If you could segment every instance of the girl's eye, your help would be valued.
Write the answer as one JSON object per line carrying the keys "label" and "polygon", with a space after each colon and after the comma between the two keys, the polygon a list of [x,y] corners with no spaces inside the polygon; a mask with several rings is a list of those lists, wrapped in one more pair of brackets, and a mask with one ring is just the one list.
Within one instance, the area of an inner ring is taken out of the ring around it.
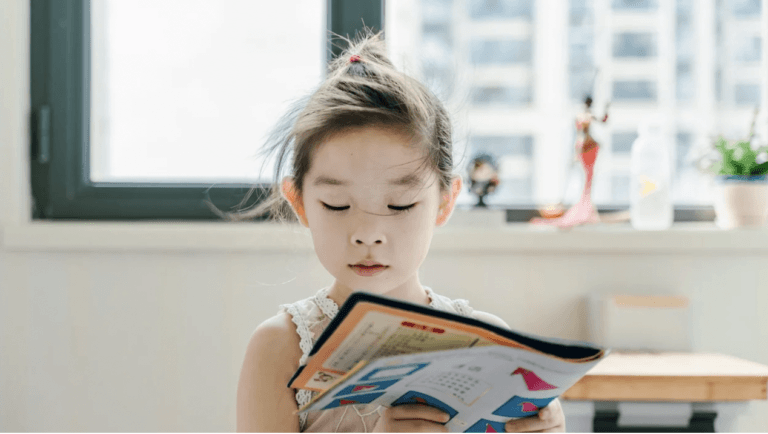
{"label": "girl's eye", "polygon": [[338,207],[329,205],[323,202],[321,202],[324,208],[330,211],[339,212],[344,211],[350,208],[350,206],[342,206]]}
{"label": "girl's eye", "polygon": [[388,208],[399,213],[400,212],[406,212],[413,208],[416,204],[417,203],[414,203],[409,205],[403,206],[399,206],[389,205]]}

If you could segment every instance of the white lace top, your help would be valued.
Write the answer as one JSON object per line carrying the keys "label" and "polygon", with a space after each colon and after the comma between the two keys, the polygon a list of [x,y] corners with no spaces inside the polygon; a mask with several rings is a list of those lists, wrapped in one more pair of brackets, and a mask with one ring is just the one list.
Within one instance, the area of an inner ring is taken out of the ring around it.
{"label": "white lace top", "polygon": [[[315,341],[338,312],[339,308],[335,302],[327,297],[328,288],[323,288],[315,295],[297,302],[280,306],[280,312],[286,312],[290,314],[300,337],[300,347],[303,353],[299,365],[305,364]],[[300,415],[300,431],[305,432],[368,432],[372,429],[384,410],[381,406],[360,404],[337,408],[320,412],[314,412]],[[430,299],[430,307],[470,317],[474,311],[464,299],[453,300],[434,293],[430,288],[424,287]],[[315,393],[307,390],[297,390],[295,394],[298,406],[301,407],[310,401]]]}

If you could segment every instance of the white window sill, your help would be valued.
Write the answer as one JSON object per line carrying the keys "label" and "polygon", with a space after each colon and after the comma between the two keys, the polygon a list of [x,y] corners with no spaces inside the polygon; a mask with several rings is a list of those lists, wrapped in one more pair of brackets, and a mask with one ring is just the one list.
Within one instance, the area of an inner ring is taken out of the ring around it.
{"label": "white window sill", "polygon": [[[667,231],[639,231],[632,229],[629,223],[586,226],[563,231],[547,227],[533,227],[523,223],[513,223],[497,227],[448,226],[436,229],[430,251],[434,253],[494,253],[691,253],[696,254],[739,253],[762,254],[768,253],[768,227],[755,229],[720,230],[712,223],[678,223]],[[3,228],[0,244],[5,251],[150,251],[255,252],[296,253],[312,251],[312,241],[308,230],[297,225],[283,225],[267,223],[183,222],[149,222],[145,223],[107,222],[33,222],[26,224]]]}

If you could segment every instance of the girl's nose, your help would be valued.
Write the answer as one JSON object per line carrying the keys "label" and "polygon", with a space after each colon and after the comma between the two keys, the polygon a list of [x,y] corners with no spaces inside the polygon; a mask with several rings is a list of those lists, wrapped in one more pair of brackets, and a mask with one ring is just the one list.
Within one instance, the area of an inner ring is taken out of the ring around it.
{"label": "girl's nose", "polygon": [[370,246],[378,244],[383,244],[387,242],[386,237],[381,231],[370,228],[360,228],[354,232],[351,238],[352,245],[363,245]]}

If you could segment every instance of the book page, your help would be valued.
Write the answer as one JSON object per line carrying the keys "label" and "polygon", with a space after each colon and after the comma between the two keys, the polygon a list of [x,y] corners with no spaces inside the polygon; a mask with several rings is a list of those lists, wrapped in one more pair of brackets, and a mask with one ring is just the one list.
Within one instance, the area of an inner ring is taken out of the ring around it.
{"label": "book page", "polygon": [[[466,348],[496,347],[500,346],[520,349],[526,352],[554,359],[562,363],[580,364],[589,363],[602,357],[604,350],[588,343],[520,334],[469,318],[370,294],[354,293],[341,309],[339,314],[323,333],[310,354],[307,364],[299,368],[289,383],[289,387],[317,391],[323,391],[334,385],[362,361],[370,361],[393,356]],[[518,340],[528,343],[523,345]]]}
{"label": "book page", "polygon": [[320,411],[348,405],[373,404],[392,406],[408,403],[417,403],[434,406],[448,413],[451,418],[446,427],[453,432],[504,432],[503,426],[509,419],[533,415],[573,385],[601,359],[579,365],[565,362],[521,349],[501,346],[485,346],[428,353],[392,356],[357,365],[343,380],[317,396],[300,411]]}
{"label": "book page", "polygon": [[360,360],[372,360],[383,357],[421,352],[468,347],[472,346],[480,340],[477,336],[464,332],[448,329],[433,323],[416,323],[412,321],[403,320],[401,316],[394,316],[382,312],[372,311],[367,313],[351,332],[340,348],[332,354],[323,364],[323,368],[332,370],[345,372],[351,370]]}
{"label": "book page", "polygon": [[461,324],[412,312],[399,311],[387,307],[368,304],[357,305],[329,341],[325,343],[319,353],[311,357],[301,374],[293,380],[290,386],[318,391],[325,390],[362,360],[371,360],[394,355],[491,345],[491,333],[482,330],[483,335],[475,328]]}

